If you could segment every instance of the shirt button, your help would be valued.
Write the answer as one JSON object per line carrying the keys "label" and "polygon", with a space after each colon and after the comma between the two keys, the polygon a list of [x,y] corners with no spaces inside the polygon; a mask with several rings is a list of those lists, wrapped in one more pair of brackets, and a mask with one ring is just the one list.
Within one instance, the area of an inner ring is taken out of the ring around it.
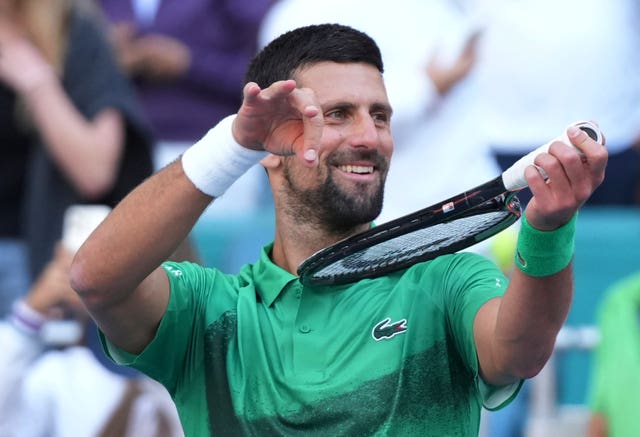
{"label": "shirt button", "polygon": [[308,325],[301,325],[299,329],[300,332],[303,333],[309,333],[310,331],[310,329]]}

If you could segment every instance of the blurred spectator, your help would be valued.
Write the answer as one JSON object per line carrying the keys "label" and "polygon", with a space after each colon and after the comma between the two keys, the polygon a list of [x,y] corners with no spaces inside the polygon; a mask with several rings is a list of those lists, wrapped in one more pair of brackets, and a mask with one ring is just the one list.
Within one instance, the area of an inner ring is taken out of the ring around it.
{"label": "blurred spectator", "polygon": [[[133,0],[98,0],[111,26],[111,34],[120,64],[132,79],[143,107],[150,121],[156,141],[154,148],[154,165],[157,170],[175,159],[226,115],[235,111],[240,105],[244,72],[256,49],[257,30],[264,14],[274,0],[157,0],[153,1]],[[268,190],[264,172],[257,168],[249,172],[232,187],[232,191],[244,191],[243,195],[232,196],[234,202],[226,202],[224,198],[217,201],[216,213],[246,213],[263,201]]]}
{"label": "blurred spectator", "polygon": [[486,150],[476,146],[476,138],[465,132],[466,119],[460,117],[445,122],[443,116],[457,112],[447,109],[460,100],[456,96],[458,88],[474,68],[477,42],[482,36],[458,3],[445,0],[403,0],[392,2],[377,0],[308,2],[304,0],[281,0],[268,12],[261,29],[259,41],[262,46],[280,34],[297,26],[327,22],[337,22],[351,26],[370,34],[379,45],[385,61],[385,83],[393,108],[392,126],[395,146],[393,161],[386,183],[384,208],[377,222],[384,222],[427,206],[495,176],[498,170]]}
{"label": "blurred spectator", "polygon": [[[440,135],[432,135],[428,126],[423,136],[439,143],[439,138],[446,138],[449,144],[474,140],[479,150],[489,150],[499,168],[505,169],[527,152],[559,135],[569,123],[583,118],[597,121],[605,134],[610,155],[605,181],[588,200],[588,205],[609,204],[630,204],[636,202],[640,163],[635,145],[640,135],[640,24],[637,2],[630,0],[558,1],[546,0],[476,0],[463,2],[470,22],[482,30],[474,69],[441,104],[437,115],[432,117],[430,126],[438,126]],[[511,437],[525,435],[530,405],[528,392],[533,393],[532,383],[528,380],[523,386],[521,395],[505,409],[488,414],[488,435],[492,437]],[[413,186],[411,180],[425,163],[416,160],[404,180],[405,187]],[[454,178],[476,164],[471,160],[444,180]],[[525,207],[531,196],[528,189],[518,195]],[[429,164],[425,173],[430,173],[433,164]]]}
{"label": "blurred spectator", "polygon": [[24,299],[16,302],[10,319],[0,321],[0,343],[3,349],[0,359],[0,435],[8,437],[69,436],[101,436],[122,437],[147,436],[170,437],[183,435],[174,405],[163,387],[145,377],[127,378],[110,372],[100,364],[92,352],[84,345],[88,315],[77,295],[69,286],[68,275],[73,253],[61,244],[52,259]]}
{"label": "blurred spectator", "polygon": [[635,274],[612,285],[606,294],[599,310],[599,319],[600,339],[595,351],[594,371],[591,381],[591,403],[592,415],[588,430],[588,437],[635,437],[640,435],[640,416],[637,409],[640,404],[640,320],[640,274]]}
{"label": "blurred spectator", "polygon": [[[473,3],[484,30],[479,46],[478,63],[469,87],[474,93],[476,125],[466,127],[485,137],[503,170],[525,153],[557,136],[574,120],[588,119],[597,121],[605,134],[609,157],[606,179],[589,200],[589,204],[637,204],[640,161],[637,145],[640,135],[640,5],[636,0],[593,0],[586,2],[579,0],[477,0]],[[527,189],[519,198],[528,200],[530,196]]]}
{"label": "blurred spectator", "polygon": [[[23,240],[21,221],[23,192],[29,151],[26,135],[10,127],[13,123],[13,113],[9,108],[13,107],[15,98],[8,89],[0,84],[0,147],[2,151],[2,159],[0,159],[0,203],[2,211],[0,215],[0,318],[8,314],[12,301],[27,292],[29,285],[28,259],[26,244]],[[23,145],[16,147],[11,145]]]}
{"label": "blurred spectator", "polygon": [[[148,135],[132,91],[118,67],[108,42],[86,2],[69,0],[0,0],[0,110],[3,154],[0,190],[0,201],[3,206],[2,241],[25,242],[29,250],[20,258],[12,259],[11,273],[19,274],[28,259],[31,278],[37,277],[52,256],[55,243],[60,237],[64,212],[70,204],[92,202],[113,205],[152,171]],[[0,305],[7,306],[30,279],[22,276],[15,279],[23,284],[19,288],[0,290]],[[0,251],[5,256],[11,256],[3,244]]]}

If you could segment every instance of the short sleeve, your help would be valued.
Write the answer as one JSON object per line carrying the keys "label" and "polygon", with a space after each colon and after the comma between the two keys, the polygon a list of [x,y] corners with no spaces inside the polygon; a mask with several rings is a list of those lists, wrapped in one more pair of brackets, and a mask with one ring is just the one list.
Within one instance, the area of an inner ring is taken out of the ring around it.
{"label": "short sleeve", "polygon": [[139,355],[130,354],[118,348],[107,340],[101,332],[101,338],[105,352],[116,363],[132,367],[160,382],[173,394],[180,382],[180,378],[189,378],[190,372],[195,372],[204,361],[202,357],[204,334],[207,325],[216,317],[216,313],[233,304],[234,288],[228,276],[218,271],[187,262],[179,263],[167,262],[162,265],[169,279],[171,291],[168,306],[153,340]]}
{"label": "short sleeve", "polygon": [[456,346],[468,368],[472,371],[476,384],[476,388],[484,407],[490,410],[500,409],[508,404],[518,393],[523,381],[519,381],[505,386],[492,386],[483,381],[479,374],[479,366],[473,331],[473,326],[477,313],[482,306],[490,300],[503,295],[509,283],[508,279],[494,263],[486,258],[474,253],[460,253],[455,255],[440,257],[434,265],[438,270],[435,276],[443,282],[438,286],[442,291],[442,306],[447,315],[448,326],[453,335]]}

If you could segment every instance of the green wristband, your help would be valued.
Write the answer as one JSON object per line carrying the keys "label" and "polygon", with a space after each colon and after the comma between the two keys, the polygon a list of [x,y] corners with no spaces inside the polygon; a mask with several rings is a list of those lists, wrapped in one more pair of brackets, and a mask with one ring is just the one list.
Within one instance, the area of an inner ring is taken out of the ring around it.
{"label": "green wristband", "polygon": [[527,221],[523,214],[515,255],[515,263],[520,270],[528,275],[536,277],[550,276],[559,272],[569,265],[573,257],[574,251],[574,240],[577,217],[576,213],[569,222],[559,228],[552,231],[543,231],[533,228]]}

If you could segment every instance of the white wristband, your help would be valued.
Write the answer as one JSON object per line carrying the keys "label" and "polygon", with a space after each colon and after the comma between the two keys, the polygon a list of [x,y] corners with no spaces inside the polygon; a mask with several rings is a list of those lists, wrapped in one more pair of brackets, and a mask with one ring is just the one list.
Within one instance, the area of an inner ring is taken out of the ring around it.
{"label": "white wristband", "polygon": [[26,333],[32,335],[38,334],[44,324],[47,320],[45,316],[32,308],[23,300],[19,300],[14,302],[10,319],[14,326]]}
{"label": "white wristband", "polygon": [[205,136],[187,150],[182,157],[182,165],[186,175],[200,191],[213,197],[219,197],[244,173],[268,154],[268,152],[249,149],[237,143],[232,134],[232,125],[235,115],[231,115],[220,121],[216,126],[209,130]]}

